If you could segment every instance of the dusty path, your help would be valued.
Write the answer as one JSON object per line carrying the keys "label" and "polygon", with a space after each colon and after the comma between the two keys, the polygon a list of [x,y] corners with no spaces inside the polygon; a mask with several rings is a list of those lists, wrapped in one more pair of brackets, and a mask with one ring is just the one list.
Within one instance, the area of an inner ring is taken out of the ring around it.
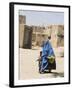
{"label": "dusty path", "polygon": [[19,50],[20,54],[19,65],[20,69],[19,70],[20,74],[19,75],[19,79],[23,80],[28,79],[34,79],[47,78],[61,77],[65,76],[64,75],[64,66],[63,68],[64,64],[63,66],[64,62],[63,58],[56,57],[56,68],[57,66],[56,70],[52,70],[52,73],[39,74],[38,69],[38,62],[36,61],[39,55],[39,51],[41,50],[37,50],[25,49],[21,49]]}

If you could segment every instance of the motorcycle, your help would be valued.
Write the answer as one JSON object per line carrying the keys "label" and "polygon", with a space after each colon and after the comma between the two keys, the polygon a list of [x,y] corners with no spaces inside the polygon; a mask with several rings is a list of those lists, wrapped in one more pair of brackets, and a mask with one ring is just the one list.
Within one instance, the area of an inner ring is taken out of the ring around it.
{"label": "motorcycle", "polygon": [[[55,56],[50,56],[46,57],[48,64],[48,68],[46,70],[50,71],[48,72],[51,73],[51,70],[55,70],[56,69],[56,65]],[[40,55],[38,60],[39,62],[38,63],[39,69],[39,73],[41,73],[41,68],[42,56],[42,51],[40,51]]]}

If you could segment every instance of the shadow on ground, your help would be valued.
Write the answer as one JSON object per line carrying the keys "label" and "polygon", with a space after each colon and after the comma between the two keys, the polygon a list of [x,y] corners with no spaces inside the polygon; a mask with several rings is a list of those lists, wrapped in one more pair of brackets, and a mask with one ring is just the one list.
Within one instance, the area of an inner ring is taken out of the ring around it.
{"label": "shadow on ground", "polygon": [[43,75],[44,74],[52,74],[53,77],[64,77],[64,72],[58,72],[60,73],[56,72],[52,72],[44,71]]}

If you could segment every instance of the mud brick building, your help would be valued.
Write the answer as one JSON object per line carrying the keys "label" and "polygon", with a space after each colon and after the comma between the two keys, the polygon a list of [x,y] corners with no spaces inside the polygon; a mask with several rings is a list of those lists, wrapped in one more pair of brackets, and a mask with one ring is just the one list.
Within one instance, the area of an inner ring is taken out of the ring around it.
{"label": "mud brick building", "polygon": [[47,29],[48,29],[49,32],[48,33],[51,37],[51,41],[53,46],[55,47],[64,46],[64,25],[48,25]]}
{"label": "mud brick building", "polygon": [[36,27],[37,26],[33,27],[33,32],[32,36],[33,34],[33,39],[34,45],[38,45],[41,46],[43,41],[47,40],[48,36],[51,36],[51,42],[54,48],[55,47],[64,46],[64,25],[49,25],[45,27],[41,26],[43,27],[38,26]]}
{"label": "mud brick building", "polygon": [[19,47],[22,48],[23,48],[24,35],[24,26],[26,23],[26,16],[19,15]]}
{"label": "mud brick building", "polygon": [[27,25],[26,24],[26,16],[23,16],[19,15],[19,47],[22,48],[31,49],[32,47],[36,47],[37,46],[41,47],[41,46],[43,42],[43,41],[47,40],[48,36],[51,36],[51,42],[53,47],[58,47],[62,46],[63,48],[64,44],[64,25],[56,25],[58,24],[54,25],[55,24],[44,26],[36,26],[32,25],[34,26],[30,25],[31,26]]}

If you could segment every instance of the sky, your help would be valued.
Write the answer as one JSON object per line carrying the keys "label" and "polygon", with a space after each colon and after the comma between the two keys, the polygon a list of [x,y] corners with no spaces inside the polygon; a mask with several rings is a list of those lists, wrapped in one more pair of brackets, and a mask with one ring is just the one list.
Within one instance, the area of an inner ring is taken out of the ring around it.
{"label": "sky", "polygon": [[50,24],[64,24],[64,13],[62,12],[55,12],[41,11],[28,11],[20,10],[19,13],[19,15],[22,15],[26,16],[26,24],[29,25],[45,25],[43,26]]}

